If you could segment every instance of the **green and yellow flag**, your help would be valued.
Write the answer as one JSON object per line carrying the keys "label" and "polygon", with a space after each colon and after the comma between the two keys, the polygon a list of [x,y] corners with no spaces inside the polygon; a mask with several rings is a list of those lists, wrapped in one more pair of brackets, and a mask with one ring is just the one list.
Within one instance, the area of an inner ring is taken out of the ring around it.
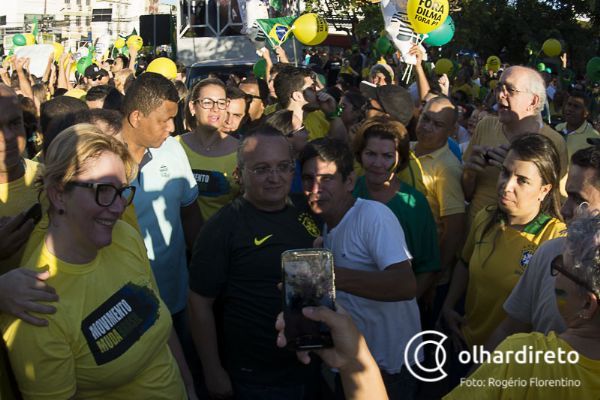
{"label": "green and yellow flag", "polygon": [[281,18],[257,19],[256,22],[260,30],[264,34],[266,41],[270,46],[269,47],[271,48],[279,46],[287,40],[291,32],[291,27],[295,19],[294,17],[279,17]]}

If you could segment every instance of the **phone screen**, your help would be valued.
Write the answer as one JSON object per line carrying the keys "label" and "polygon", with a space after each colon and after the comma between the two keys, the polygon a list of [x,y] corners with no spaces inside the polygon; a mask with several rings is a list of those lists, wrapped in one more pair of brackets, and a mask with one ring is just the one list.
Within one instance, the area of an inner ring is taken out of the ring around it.
{"label": "phone screen", "polygon": [[323,249],[301,249],[285,251],[282,255],[283,295],[283,305],[285,325],[285,334],[289,348],[296,350],[330,347],[333,345],[329,329],[325,324],[307,319],[302,313],[302,308],[309,306],[325,306],[335,311],[335,297],[333,256],[330,251]]}

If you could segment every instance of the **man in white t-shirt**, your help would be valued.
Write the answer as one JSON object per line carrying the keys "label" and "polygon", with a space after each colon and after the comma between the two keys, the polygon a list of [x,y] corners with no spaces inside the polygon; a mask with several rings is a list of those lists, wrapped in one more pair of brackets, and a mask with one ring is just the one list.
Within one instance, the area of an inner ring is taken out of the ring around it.
{"label": "man in white t-shirt", "polygon": [[345,143],[332,139],[326,138],[310,142],[301,153],[302,177],[303,189],[313,212],[324,220],[323,246],[332,251],[334,256],[337,303],[348,311],[365,337],[370,350],[381,370],[390,399],[402,398],[407,399],[413,398],[417,383],[404,366],[404,347],[410,339],[421,330],[418,307],[415,300],[416,282],[410,263],[411,256],[406,245],[402,228],[393,213],[383,203],[355,198],[351,195],[355,182],[352,154]]}
{"label": "man in white t-shirt", "polygon": [[[561,237],[546,242],[540,246],[531,259],[524,273],[503,306],[507,316],[494,332],[486,344],[487,349],[493,349],[507,337],[515,333],[537,331],[547,334],[550,330],[561,333],[566,329],[566,325],[558,310],[554,289],[555,277],[550,274],[550,265],[554,258],[561,256],[564,250],[565,237]],[[572,155],[566,184],[567,200],[560,210],[567,224],[576,215],[576,209],[584,203],[591,209],[600,210],[600,143],[594,146],[579,150]]]}

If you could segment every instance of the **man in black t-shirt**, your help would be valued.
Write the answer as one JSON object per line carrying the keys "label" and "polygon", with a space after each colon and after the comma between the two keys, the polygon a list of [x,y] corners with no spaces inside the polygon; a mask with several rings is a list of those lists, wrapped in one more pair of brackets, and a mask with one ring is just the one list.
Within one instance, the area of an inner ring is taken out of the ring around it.
{"label": "man in black t-shirt", "polygon": [[[288,204],[287,199],[294,171],[294,162],[287,140],[278,132],[265,128],[244,139],[238,152],[238,174],[244,195],[223,208],[205,224],[196,242],[190,266],[190,300],[192,333],[202,362],[208,391],[214,397],[291,399],[302,399],[306,383],[313,379],[311,375],[314,369],[299,362],[293,352],[277,347],[274,322],[281,309],[281,294],[276,285],[281,281],[281,253],[289,249],[310,247],[320,232],[311,217]],[[221,345],[223,359],[219,354],[217,342]],[[219,307],[212,307],[217,298]]]}

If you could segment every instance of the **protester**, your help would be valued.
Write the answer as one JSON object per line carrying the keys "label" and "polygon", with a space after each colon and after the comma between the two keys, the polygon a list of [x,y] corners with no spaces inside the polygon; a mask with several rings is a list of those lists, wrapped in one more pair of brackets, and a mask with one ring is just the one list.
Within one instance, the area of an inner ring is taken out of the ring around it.
{"label": "protester", "polygon": [[139,166],[139,172],[132,185],[136,187],[136,196],[133,203],[152,269],[157,282],[161,297],[168,307],[172,315],[175,327],[181,337],[185,336],[187,294],[186,290],[188,283],[186,249],[191,249],[196,236],[202,224],[202,219],[197,203],[198,189],[183,148],[170,134],[174,128],[173,119],[177,111],[178,94],[172,82],[158,74],[147,72],[135,80],[127,92],[123,104],[123,123],[122,136],[133,159]]}
{"label": "protester", "polygon": [[411,263],[417,282],[416,298],[420,299],[429,288],[433,281],[433,273],[441,270],[440,250],[438,246],[437,229],[428,202],[424,195],[398,178],[396,172],[403,169],[409,161],[409,139],[405,127],[398,122],[382,117],[367,120],[356,133],[353,143],[353,153],[366,174],[357,180],[353,193],[356,197],[375,200],[385,204],[393,211],[404,230],[407,246],[412,256]]}
{"label": "protester", "polygon": [[[599,310],[600,286],[600,242],[599,238],[600,226],[600,217],[597,211],[592,213],[583,211],[570,222],[564,253],[555,257],[546,273],[555,277],[556,304],[568,328],[562,333],[552,331],[547,334],[537,332],[510,336],[498,346],[497,351],[504,355],[515,354],[502,363],[491,361],[481,366],[469,379],[474,381],[482,379],[488,382],[492,379],[502,381],[510,380],[524,384],[501,386],[488,385],[484,388],[462,385],[449,394],[445,399],[461,399],[472,396],[481,399],[514,398],[542,399],[549,398],[555,399],[594,398],[600,393],[600,384],[596,373],[600,367],[600,348],[597,343],[600,332],[600,314]],[[545,355],[535,362],[519,362],[515,360],[517,352],[525,350],[529,352],[541,353]],[[551,363],[547,354],[552,354]]]}
{"label": "protester", "polygon": [[[550,140],[538,134],[522,135],[513,142],[503,163],[497,185],[498,205],[484,208],[478,214],[472,224],[462,252],[461,259],[454,270],[449,291],[442,310],[442,316],[450,331],[454,335],[455,343],[462,341],[469,346],[483,345],[505,316],[501,306],[520,278],[540,244],[561,235],[565,225],[560,221],[559,198],[558,155]],[[466,292],[465,317],[461,317],[454,309],[459,299]]]}
{"label": "protester", "polygon": [[496,90],[496,99],[498,103],[498,117],[492,116],[483,119],[478,125],[463,156],[464,164],[462,179],[462,186],[465,199],[470,202],[469,211],[469,222],[472,222],[476,214],[487,205],[495,204],[497,200],[496,184],[500,166],[506,156],[506,150],[512,141],[522,134],[529,133],[539,133],[549,138],[557,149],[560,159],[559,177],[565,176],[567,171],[568,158],[565,140],[555,131],[543,123],[540,115],[546,101],[546,93],[543,79],[538,72],[530,68],[514,66],[505,70],[502,74]]}
{"label": "protester", "polygon": [[297,361],[293,353],[275,346],[276,333],[273,329],[273,322],[281,309],[281,295],[277,286],[281,279],[281,253],[292,248],[310,248],[319,231],[313,219],[287,203],[294,167],[290,146],[280,133],[270,128],[262,128],[242,140],[238,152],[238,166],[236,173],[244,194],[235,199],[205,224],[196,242],[190,266],[190,305],[193,336],[204,370],[205,379],[210,395],[214,397],[300,399],[309,393],[309,384],[315,384],[315,366],[304,366]]}
{"label": "protester", "polygon": [[[542,244],[532,257],[527,268],[503,306],[507,316],[494,332],[486,344],[486,348],[493,349],[505,338],[515,333],[536,331],[548,334],[551,330],[559,334],[567,329],[556,305],[556,297],[554,293],[555,279],[547,274],[551,261],[563,252],[565,241],[564,237],[558,237]],[[561,213],[568,226],[575,215],[577,208],[586,206],[591,210],[600,210],[600,188],[598,184],[600,175],[600,149],[597,145],[577,151],[571,158],[566,186],[568,197],[562,206]]]}
{"label": "protester", "polygon": [[590,146],[587,142],[587,138],[600,138],[600,135],[587,120],[589,116],[589,111],[591,100],[585,93],[573,91],[569,95],[563,107],[564,111],[565,122],[557,125],[555,129],[565,137],[569,159],[577,150]]}
{"label": "protester", "polygon": [[[193,130],[176,138],[182,144],[199,189],[198,203],[204,220],[208,220],[213,215],[222,207],[230,202],[239,193],[239,187],[234,178],[233,173],[236,167],[236,153],[239,141],[224,131],[223,127],[227,120],[227,109],[230,103],[226,96],[226,89],[222,81],[214,78],[207,78],[197,83],[190,93],[188,104],[189,110],[187,125]],[[245,97],[238,100],[245,107]]]}
{"label": "protester", "polygon": [[[335,267],[336,301],[348,311],[363,335],[381,371],[388,395],[391,399],[414,398],[418,383],[408,371],[403,355],[404,349],[410,339],[421,330],[418,307],[415,299],[416,281],[410,263],[411,256],[407,248],[402,227],[390,209],[379,202],[353,198],[352,193],[355,182],[352,153],[344,142],[327,138],[310,142],[300,155],[303,188],[312,212],[324,219],[323,246],[333,252]],[[336,378],[336,397],[343,398],[339,374]]]}
{"label": "protester", "polygon": [[123,397],[128,395],[186,399],[186,388],[190,397],[195,398],[192,380],[164,303],[160,300],[150,269],[144,246],[137,232],[117,220],[132,199],[136,190],[127,184],[135,175],[137,167],[124,145],[90,125],[79,125],[67,130],[57,137],[48,151],[43,179],[43,194],[48,198],[50,222],[46,236],[24,263],[35,272],[49,271],[48,284],[54,287],[60,299],[56,304],[57,313],[45,315],[49,324],[43,328],[31,326],[11,316],[2,315],[0,323],[10,358],[21,392],[27,397],[51,396],[58,398],[101,396]]}

